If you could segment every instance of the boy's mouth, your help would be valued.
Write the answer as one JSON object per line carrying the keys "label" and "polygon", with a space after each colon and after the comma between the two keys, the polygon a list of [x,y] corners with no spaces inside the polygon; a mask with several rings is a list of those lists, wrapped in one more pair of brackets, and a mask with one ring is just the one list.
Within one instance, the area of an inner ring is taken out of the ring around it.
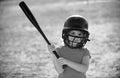
{"label": "boy's mouth", "polygon": [[69,40],[70,42],[75,43],[80,43],[82,39],[81,38],[77,39],[74,38],[72,42],[72,40]]}
{"label": "boy's mouth", "polygon": [[80,43],[82,39],[82,38],[77,37],[69,36],[69,41],[75,43]]}
{"label": "boy's mouth", "polygon": [[70,42],[70,46],[72,46],[76,47],[78,44],[78,42]]}

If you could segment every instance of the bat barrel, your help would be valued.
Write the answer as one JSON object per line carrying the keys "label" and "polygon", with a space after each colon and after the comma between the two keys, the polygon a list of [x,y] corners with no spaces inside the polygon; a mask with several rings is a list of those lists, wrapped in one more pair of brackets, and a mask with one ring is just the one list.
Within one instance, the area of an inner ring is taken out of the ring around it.
{"label": "bat barrel", "polygon": [[[24,1],[23,1],[19,3],[19,5],[27,17],[35,27],[41,34],[47,43],[48,45],[52,45],[51,44],[41,29],[38,23],[32,13],[28,7],[25,3]],[[53,52],[58,59],[59,57],[59,56],[56,51],[53,51]]]}
{"label": "bat barrel", "polygon": [[49,46],[50,45],[51,45],[49,41],[44,34],[39,25],[35,18],[28,7],[23,0],[22,3],[21,1],[19,5],[27,17],[36,28],[42,35]]}

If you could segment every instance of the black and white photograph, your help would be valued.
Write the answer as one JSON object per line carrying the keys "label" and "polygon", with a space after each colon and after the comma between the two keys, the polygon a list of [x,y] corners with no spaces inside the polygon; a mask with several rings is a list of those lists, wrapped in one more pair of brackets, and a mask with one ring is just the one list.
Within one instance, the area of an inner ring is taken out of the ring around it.
{"label": "black and white photograph", "polygon": [[120,78],[120,0],[0,0],[0,78]]}

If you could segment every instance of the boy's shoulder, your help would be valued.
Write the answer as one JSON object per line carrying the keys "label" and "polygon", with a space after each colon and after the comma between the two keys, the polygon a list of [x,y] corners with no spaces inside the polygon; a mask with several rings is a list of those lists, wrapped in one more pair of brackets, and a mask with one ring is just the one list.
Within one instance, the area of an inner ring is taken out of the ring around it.
{"label": "boy's shoulder", "polygon": [[88,48],[84,47],[86,48],[82,48],[86,51],[89,51]]}
{"label": "boy's shoulder", "polygon": [[83,48],[84,50],[84,56],[89,56],[91,58],[90,52],[89,52],[88,48]]}
{"label": "boy's shoulder", "polygon": [[63,46],[58,46],[57,48],[56,46],[56,51],[59,55],[60,57],[61,55],[61,50],[65,47]]}
{"label": "boy's shoulder", "polygon": [[59,46],[55,48],[57,49],[55,50],[59,50],[65,47],[63,46]]}

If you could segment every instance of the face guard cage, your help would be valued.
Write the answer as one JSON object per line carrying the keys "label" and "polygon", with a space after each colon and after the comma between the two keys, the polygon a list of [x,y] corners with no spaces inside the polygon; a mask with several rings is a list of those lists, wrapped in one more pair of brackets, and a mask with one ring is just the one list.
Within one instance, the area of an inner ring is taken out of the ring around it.
{"label": "face guard cage", "polygon": [[[88,33],[87,35],[84,31],[83,33],[84,35],[85,36],[81,37],[70,35],[69,34],[64,32],[63,37],[65,45],[66,45],[71,48],[80,48],[84,47],[84,46],[88,40],[89,42],[90,40],[88,38]],[[70,38],[68,37],[73,37],[73,40],[72,41],[68,39]],[[80,43],[78,40],[77,42],[75,41],[77,37],[79,40],[80,38]],[[77,44],[76,45],[72,45],[75,43]]]}

